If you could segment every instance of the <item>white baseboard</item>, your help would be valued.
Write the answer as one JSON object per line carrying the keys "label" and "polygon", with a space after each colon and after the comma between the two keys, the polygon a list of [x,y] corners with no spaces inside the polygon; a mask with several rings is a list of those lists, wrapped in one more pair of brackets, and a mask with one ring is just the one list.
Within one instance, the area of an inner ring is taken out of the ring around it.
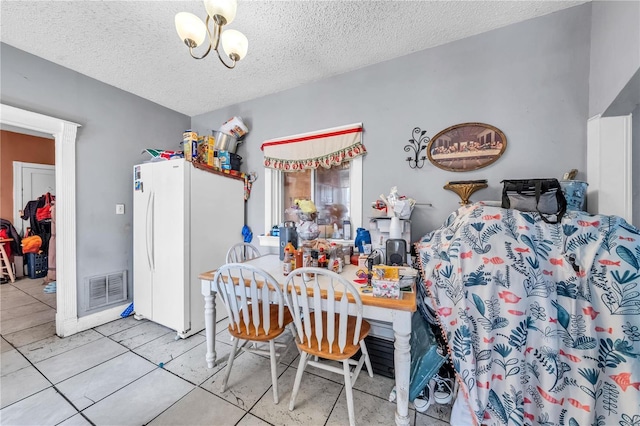
{"label": "white baseboard", "polygon": [[76,333],[90,329],[121,318],[120,314],[128,307],[130,303],[126,303],[97,313],[70,320],[65,323],[58,318],[59,315],[56,315],[56,331],[59,337],[66,337]]}

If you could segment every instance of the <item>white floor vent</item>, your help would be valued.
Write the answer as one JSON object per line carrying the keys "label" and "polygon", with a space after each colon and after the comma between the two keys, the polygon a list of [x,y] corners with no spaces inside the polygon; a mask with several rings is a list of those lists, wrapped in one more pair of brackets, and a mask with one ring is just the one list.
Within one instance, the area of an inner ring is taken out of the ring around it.
{"label": "white floor vent", "polygon": [[122,271],[104,275],[89,277],[84,280],[87,284],[86,288],[88,289],[87,296],[87,306],[89,310],[127,300],[127,271]]}

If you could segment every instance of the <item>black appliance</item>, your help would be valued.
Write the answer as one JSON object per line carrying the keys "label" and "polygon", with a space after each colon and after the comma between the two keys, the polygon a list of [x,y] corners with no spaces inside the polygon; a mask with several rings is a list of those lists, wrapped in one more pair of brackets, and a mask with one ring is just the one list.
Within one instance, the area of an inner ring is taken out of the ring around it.
{"label": "black appliance", "polygon": [[284,260],[284,249],[287,243],[291,242],[293,246],[297,249],[298,245],[298,237],[296,229],[295,222],[291,221],[285,221],[282,226],[279,227],[279,252],[280,260]]}
{"label": "black appliance", "polygon": [[388,239],[386,243],[386,259],[385,264],[392,266],[401,266],[406,264],[406,258],[407,250],[406,241],[403,239]]}
{"label": "black appliance", "polygon": [[230,160],[230,166],[231,170],[235,170],[239,172],[242,161],[242,157],[239,155],[230,152],[229,154]]}

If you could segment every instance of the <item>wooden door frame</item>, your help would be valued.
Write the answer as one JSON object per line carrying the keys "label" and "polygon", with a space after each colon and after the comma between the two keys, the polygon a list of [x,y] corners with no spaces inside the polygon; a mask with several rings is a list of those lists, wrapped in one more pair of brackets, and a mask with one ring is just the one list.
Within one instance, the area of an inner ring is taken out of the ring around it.
{"label": "wooden door frame", "polygon": [[13,206],[14,226],[17,224],[22,222],[19,212],[23,206],[19,206],[17,203],[22,199],[23,180],[22,178],[23,168],[27,167],[32,168],[37,168],[55,171],[55,165],[33,163],[17,161],[13,161]]}

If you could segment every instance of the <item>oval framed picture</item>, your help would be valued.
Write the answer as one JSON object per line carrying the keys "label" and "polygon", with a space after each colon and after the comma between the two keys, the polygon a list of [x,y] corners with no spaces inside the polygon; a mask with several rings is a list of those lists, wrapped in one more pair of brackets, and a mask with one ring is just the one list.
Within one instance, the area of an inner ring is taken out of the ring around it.
{"label": "oval framed picture", "polygon": [[482,123],[462,123],[450,127],[440,132],[430,139],[427,149],[427,154],[430,161],[436,166],[447,171],[462,172],[476,170],[487,166],[499,159],[506,149],[507,141],[503,132],[494,126]]}

